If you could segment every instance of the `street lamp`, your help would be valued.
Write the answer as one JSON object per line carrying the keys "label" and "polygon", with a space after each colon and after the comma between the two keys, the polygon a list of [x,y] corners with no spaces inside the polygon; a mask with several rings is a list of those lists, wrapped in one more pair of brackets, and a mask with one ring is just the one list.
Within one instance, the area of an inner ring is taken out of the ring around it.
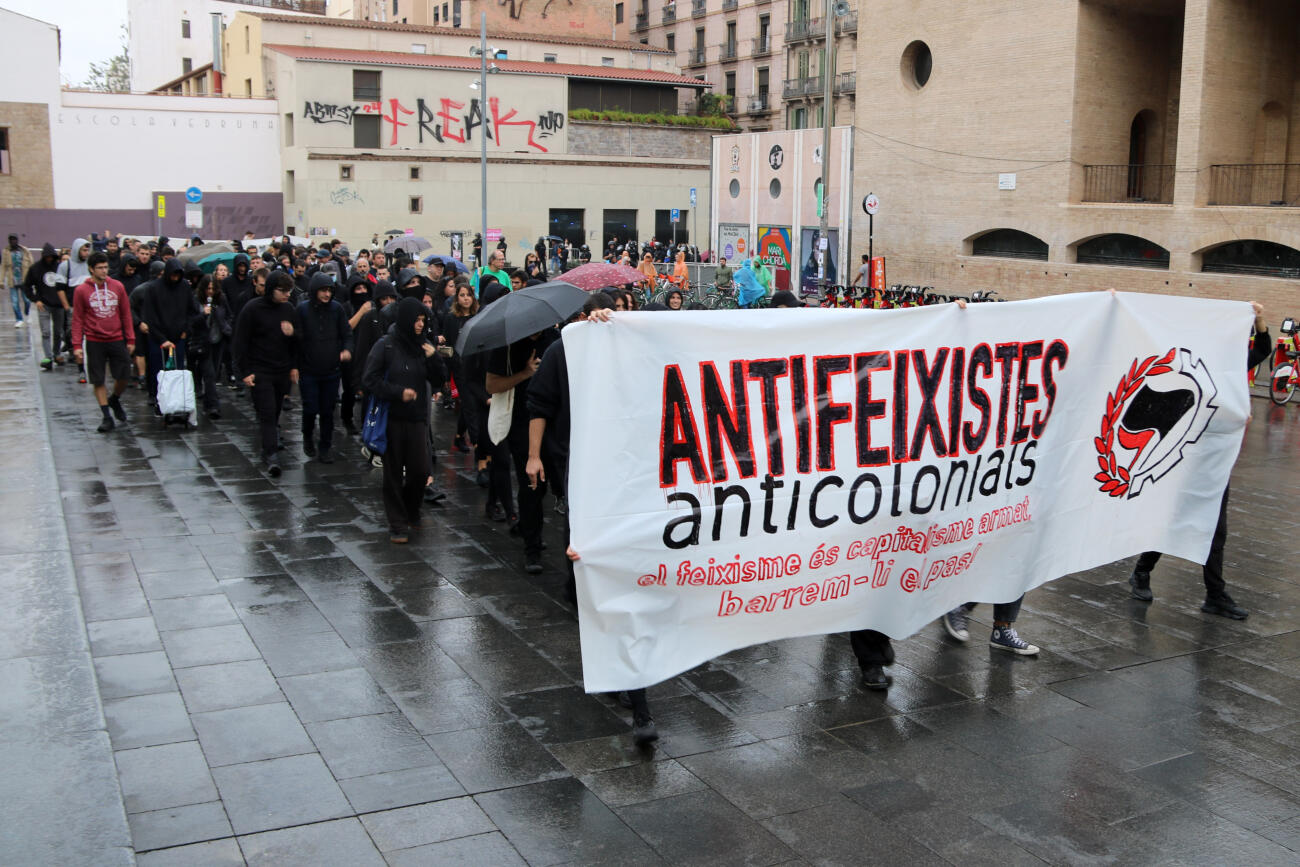
{"label": "street lamp", "polygon": [[833,76],[835,52],[834,45],[834,20],[850,13],[851,8],[846,0],[826,0],[825,25],[825,54],[823,74],[822,186],[820,201],[820,223],[818,246],[826,245],[825,251],[817,250],[820,261],[818,284],[820,298],[825,298],[828,272],[826,260],[830,253],[828,229],[831,124],[833,103]]}
{"label": "street lamp", "polygon": [[[481,74],[479,78],[469,83],[469,87],[480,92],[480,124],[481,204],[481,251],[487,247],[487,203],[488,199],[487,180],[486,116],[488,95],[487,86],[487,76],[491,73],[498,73],[501,69],[494,63],[488,64],[488,56],[495,56],[495,50],[487,45],[487,16],[485,11],[481,13],[480,45],[469,48],[469,54],[480,57],[481,65]],[[478,261],[475,268],[483,268],[483,261]],[[487,258],[480,255],[481,260]]]}

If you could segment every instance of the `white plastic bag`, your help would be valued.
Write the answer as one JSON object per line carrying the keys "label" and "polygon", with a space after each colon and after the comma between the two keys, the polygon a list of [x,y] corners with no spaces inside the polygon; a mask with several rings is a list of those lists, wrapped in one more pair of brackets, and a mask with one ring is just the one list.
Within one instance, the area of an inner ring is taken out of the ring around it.
{"label": "white plastic bag", "polygon": [[489,437],[494,445],[498,444],[508,436],[513,418],[514,394],[515,390],[512,388],[507,391],[492,395],[489,409],[488,426]]}
{"label": "white plastic bag", "polygon": [[158,383],[157,397],[159,410],[164,416],[181,415],[191,416],[197,411],[192,373],[184,368],[178,370],[163,370],[158,373]]}

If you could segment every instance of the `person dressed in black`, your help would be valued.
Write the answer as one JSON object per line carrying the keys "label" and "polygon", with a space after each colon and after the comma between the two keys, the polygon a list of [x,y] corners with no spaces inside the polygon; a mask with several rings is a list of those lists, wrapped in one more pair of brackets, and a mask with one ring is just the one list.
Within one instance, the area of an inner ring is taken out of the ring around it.
{"label": "person dressed in black", "polygon": [[233,266],[233,271],[230,276],[226,277],[221,288],[231,311],[237,315],[254,294],[253,280],[250,274],[250,259],[248,255],[242,252],[234,255]]}
{"label": "person dressed in black", "polygon": [[284,272],[276,272],[269,277],[264,294],[244,306],[237,316],[232,343],[232,352],[237,376],[250,388],[259,423],[262,457],[269,475],[280,476],[278,421],[281,409],[292,384],[298,381],[299,337],[300,326],[297,313],[288,301],[293,285],[292,277]]}
{"label": "person dressed in black", "polygon": [[537,574],[544,570],[541,561],[543,514],[543,502],[547,487],[544,481],[530,487],[525,470],[527,464],[529,419],[527,406],[529,382],[535,373],[546,350],[560,336],[556,328],[548,328],[491,353],[487,363],[486,388],[495,405],[498,400],[512,402],[509,432],[505,440],[514,464],[518,486],[519,519],[517,528],[525,547],[525,572]]}
{"label": "person dressed in black", "polygon": [[195,375],[196,390],[202,397],[204,411],[210,420],[220,419],[220,399],[217,386],[218,364],[233,332],[233,323],[219,285],[207,274],[199,280],[196,292],[196,300],[200,308],[190,325],[190,366]]}
{"label": "person dressed in black", "polygon": [[[325,464],[333,463],[331,451],[333,441],[334,411],[338,400],[342,373],[341,364],[351,361],[354,344],[354,335],[343,306],[333,300],[334,281],[326,274],[317,274],[311,278],[308,300],[301,302],[297,310],[302,329],[299,342],[300,358],[299,366],[300,376],[299,389],[302,401],[303,453]],[[320,423],[319,448],[315,440],[315,424],[318,416]]]}
{"label": "person dressed in black", "polygon": [[391,543],[402,544],[408,543],[410,530],[418,525],[425,488],[431,478],[431,457],[428,434],[432,391],[440,389],[443,382],[442,366],[431,343],[427,341],[428,310],[418,299],[404,298],[397,303],[396,321],[370,352],[364,369],[363,384],[368,393],[389,403],[386,450],[383,459],[383,496]]}
{"label": "person dressed in black", "polygon": [[183,369],[187,364],[187,340],[192,322],[199,311],[195,290],[183,275],[184,268],[179,259],[174,257],[165,262],[162,277],[152,285],[144,300],[142,330],[148,341],[146,385],[156,413],[160,412],[157,406],[157,377],[164,364],[164,354],[174,353],[176,366]]}
{"label": "person dressed in black", "polygon": [[[570,396],[564,340],[556,340],[546,350],[528,391],[529,434],[526,473],[528,487],[536,489],[550,482],[561,496],[567,486],[569,458]],[[648,703],[645,688],[627,691],[628,702],[633,712],[633,739],[639,745],[651,743],[659,737]],[[588,296],[579,319],[591,318],[606,322],[614,305],[612,299],[602,291]],[[576,589],[573,563],[581,558],[569,541],[570,531],[566,512],[564,530],[569,575],[566,594],[570,602],[576,604]]]}
{"label": "person dressed in black", "polygon": [[466,452],[478,438],[477,417],[477,401],[468,399],[466,392],[466,377],[462,371],[461,356],[454,351],[463,325],[479,312],[479,303],[466,278],[462,284],[458,278],[453,306],[443,318],[438,341],[438,349],[443,356],[460,396],[458,411],[458,423],[453,445],[456,450]]}
{"label": "person dressed in black", "polygon": [[[392,324],[389,314],[396,311],[397,292],[389,281],[381,280],[376,285],[373,292],[373,301],[354,313],[352,318],[356,350],[351,365],[354,375],[354,399],[362,408],[363,415],[367,404],[368,394],[364,389],[363,375],[366,362],[373,347],[381,339]],[[382,456],[372,454],[367,447],[361,446],[362,455],[376,467],[382,467]],[[348,425],[351,419],[344,417],[344,425]]]}
{"label": "person dressed in black", "polygon": [[[1217,524],[1213,534],[1209,554],[1202,571],[1207,596],[1201,607],[1202,612],[1237,620],[1245,620],[1249,613],[1236,603],[1228,593],[1223,575],[1224,553],[1227,535],[1227,512],[1230,486],[1225,486],[1221,501]],[[1131,595],[1142,602],[1151,602],[1154,597],[1150,588],[1151,572],[1161,557],[1161,552],[1149,551],[1139,556],[1133,572],[1129,579]],[[1255,338],[1248,353],[1246,368],[1247,372],[1266,359],[1271,354],[1273,345],[1260,304],[1252,302],[1255,314]]]}

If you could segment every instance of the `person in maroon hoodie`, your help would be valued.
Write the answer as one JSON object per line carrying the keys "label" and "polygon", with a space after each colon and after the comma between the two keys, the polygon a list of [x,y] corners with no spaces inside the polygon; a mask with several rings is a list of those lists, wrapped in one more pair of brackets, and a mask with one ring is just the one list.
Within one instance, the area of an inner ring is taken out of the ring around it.
{"label": "person in maroon hoodie", "polygon": [[[125,422],[127,417],[120,400],[131,378],[131,355],[134,350],[134,331],[128,298],[122,283],[108,276],[109,262],[106,254],[97,251],[88,258],[90,277],[75,289],[72,313],[72,339],[77,363],[82,364],[104,417],[97,431],[105,434],[115,428],[114,415],[118,421]],[[106,366],[113,377],[114,387],[111,398],[107,393],[105,372]]]}

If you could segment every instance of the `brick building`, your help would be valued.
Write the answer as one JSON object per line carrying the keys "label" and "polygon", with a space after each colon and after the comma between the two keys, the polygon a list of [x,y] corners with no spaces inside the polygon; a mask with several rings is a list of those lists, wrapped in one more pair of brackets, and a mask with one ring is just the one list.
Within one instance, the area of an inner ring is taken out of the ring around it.
{"label": "brick building", "polygon": [[[889,280],[956,290],[994,289],[1011,298],[1108,288],[1261,300],[1275,319],[1294,311],[1300,297],[1300,6],[1288,0],[974,0],[959,4],[929,0],[879,0],[862,9],[862,29],[872,37],[857,52],[858,84],[871,100],[855,131],[854,190],[878,195],[883,206],[875,221],[875,252],[889,256]],[[854,256],[865,251],[866,216],[855,207]]]}

